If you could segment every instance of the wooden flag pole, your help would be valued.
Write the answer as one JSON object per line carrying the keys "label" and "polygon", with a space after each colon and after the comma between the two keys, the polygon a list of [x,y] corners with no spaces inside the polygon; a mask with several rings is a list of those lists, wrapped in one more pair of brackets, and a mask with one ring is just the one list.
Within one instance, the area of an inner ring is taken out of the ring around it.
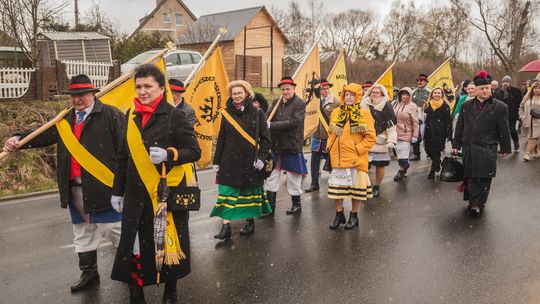
{"label": "wooden flag pole", "polygon": [[276,106],[275,106],[270,114],[267,119],[267,122],[271,122],[271,121],[273,118],[277,110],[280,105],[280,103],[282,100],[283,97],[282,94],[276,102],[277,103]]}
{"label": "wooden flag pole", "polygon": [[197,74],[198,72],[202,67],[206,61],[210,57],[218,43],[220,38],[229,31],[225,28],[220,28],[219,32],[218,34],[197,65],[197,67],[190,73],[185,82],[186,86],[190,83]]}
{"label": "wooden flag pole", "polygon": [[[18,148],[26,144],[36,137],[41,134],[61,120],[68,114],[72,107],[63,110],[53,119],[49,121],[19,141],[17,146]],[[100,92],[96,93],[96,98],[102,96],[124,82],[132,77],[135,72],[135,69],[132,69],[131,71],[119,77],[101,89]],[[154,62],[157,59],[163,56],[168,51],[176,49],[175,45],[172,42],[168,42],[165,48],[154,55],[142,63],[146,64]],[[0,162],[11,153],[4,151],[0,153]]]}

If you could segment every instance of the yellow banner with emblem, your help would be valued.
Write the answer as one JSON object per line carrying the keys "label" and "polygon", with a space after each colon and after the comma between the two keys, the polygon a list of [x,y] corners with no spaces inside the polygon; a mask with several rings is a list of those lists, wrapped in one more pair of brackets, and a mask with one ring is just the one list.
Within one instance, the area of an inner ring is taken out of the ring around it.
{"label": "yellow banner with emblem", "polygon": [[432,89],[436,87],[439,87],[443,89],[446,97],[450,104],[451,108],[453,108],[455,101],[454,85],[451,71],[450,60],[452,58],[449,58],[434,71],[428,78],[428,87]]}
{"label": "yellow banner with emblem", "polygon": [[329,89],[334,97],[340,98],[341,92],[344,86],[348,84],[347,78],[345,58],[344,50],[342,49],[339,54],[327,78],[328,81],[334,85]]}
{"label": "yellow banner with emblem", "polygon": [[[143,143],[141,134],[133,119],[135,116],[133,110],[130,112],[127,124],[127,139],[128,147],[138,173],[151,199],[154,213],[154,216],[157,211],[158,199],[158,195],[157,191],[160,179],[160,175],[154,164],[150,160],[149,154]],[[181,259],[185,259],[186,255],[181,248],[174,220],[172,216],[172,212],[167,211],[166,218],[167,224],[165,238],[165,264],[170,265],[179,264]],[[185,164],[180,166],[176,166],[167,173],[167,185],[173,187],[178,186],[183,179],[191,180],[193,175],[191,164]]]}

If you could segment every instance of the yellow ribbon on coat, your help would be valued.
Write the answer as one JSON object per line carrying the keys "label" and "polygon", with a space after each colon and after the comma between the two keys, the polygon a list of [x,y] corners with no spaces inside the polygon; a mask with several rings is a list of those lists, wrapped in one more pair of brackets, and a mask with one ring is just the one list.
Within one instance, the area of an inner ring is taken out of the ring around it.
{"label": "yellow ribbon on coat", "polygon": [[[149,154],[143,143],[141,134],[133,119],[135,116],[132,108],[130,112],[127,127],[127,139],[128,147],[136,168],[143,183],[151,199],[154,213],[156,215],[158,203],[158,195],[157,191],[160,179],[160,175],[154,164],[151,162]],[[181,247],[173,217],[171,212],[167,210],[166,217],[167,225],[165,239],[165,264],[170,265],[179,264],[186,256]],[[173,167],[167,175],[167,185],[173,187],[178,186],[184,177],[191,181],[193,175],[191,163]]]}

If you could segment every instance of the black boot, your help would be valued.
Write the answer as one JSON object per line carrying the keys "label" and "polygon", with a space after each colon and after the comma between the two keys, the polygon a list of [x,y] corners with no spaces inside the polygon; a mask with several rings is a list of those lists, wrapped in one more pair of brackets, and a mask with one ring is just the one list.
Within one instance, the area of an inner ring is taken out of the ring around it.
{"label": "black boot", "polygon": [[292,200],[292,205],[291,209],[286,211],[286,214],[289,215],[299,213],[301,210],[301,204],[300,197],[299,195],[297,196],[291,196]]}
{"label": "black boot", "polygon": [[372,189],[372,193],[373,197],[379,197],[380,193],[379,186],[373,186]]}
{"label": "black boot", "polygon": [[177,302],[177,288],[176,281],[172,282],[166,282],[165,284],[165,288],[162,300],[162,304],[176,304]]}
{"label": "black boot", "polygon": [[253,233],[254,233],[255,228],[254,224],[254,220],[252,217],[251,219],[247,219],[246,225],[241,229],[240,234],[241,235],[243,236],[252,234]]}
{"label": "black boot", "polygon": [[82,272],[80,278],[76,283],[71,286],[71,292],[77,292],[82,290],[90,286],[95,283],[99,285],[100,278],[97,269],[97,251],[95,250],[93,251],[78,253],[79,259],[79,267]]}
{"label": "black boot", "polygon": [[429,175],[428,173],[427,179],[434,179],[435,177],[435,172],[432,168],[432,170],[430,170]]}
{"label": "black boot", "polygon": [[344,228],[347,230],[353,229],[354,227],[358,227],[359,225],[358,216],[357,218],[357,213],[355,213],[351,212],[350,215],[349,219],[347,223]]}
{"label": "black boot", "polygon": [[130,282],[129,284],[130,298],[130,304],[146,304],[144,296],[143,287],[138,285],[134,282]]}
{"label": "black boot", "polygon": [[222,224],[222,226],[220,232],[216,235],[214,235],[214,238],[223,240],[226,239],[230,239],[232,234],[231,224],[229,223],[225,224]]}
{"label": "black boot", "polygon": [[267,199],[269,203],[272,210],[271,211],[268,215],[272,215],[272,217],[275,213],[276,204],[277,192],[267,191],[266,190],[267,198]]}
{"label": "black boot", "polygon": [[336,212],[336,214],[335,218],[333,222],[329,227],[332,230],[337,229],[341,224],[345,224],[346,223],[346,219],[343,211],[339,211],[341,212]]}
{"label": "black boot", "polygon": [[404,171],[403,170],[399,170],[395,177],[394,176],[394,181],[396,182],[402,180],[405,175]]}

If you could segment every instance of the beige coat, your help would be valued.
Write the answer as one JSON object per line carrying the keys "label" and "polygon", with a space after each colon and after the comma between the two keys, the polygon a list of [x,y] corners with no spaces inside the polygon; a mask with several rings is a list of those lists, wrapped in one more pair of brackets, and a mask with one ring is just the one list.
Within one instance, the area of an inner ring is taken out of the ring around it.
{"label": "beige coat", "polygon": [[534,119],[530,114],[531,107],[537,111],[540,111],[540,96],[535,96],[531,99],[530,95],[531,93],[530,91],[524,98],[520,105],[519,112],[519,117],[522,121],[522,135],[528,138],[540,138],[540,119]]}

